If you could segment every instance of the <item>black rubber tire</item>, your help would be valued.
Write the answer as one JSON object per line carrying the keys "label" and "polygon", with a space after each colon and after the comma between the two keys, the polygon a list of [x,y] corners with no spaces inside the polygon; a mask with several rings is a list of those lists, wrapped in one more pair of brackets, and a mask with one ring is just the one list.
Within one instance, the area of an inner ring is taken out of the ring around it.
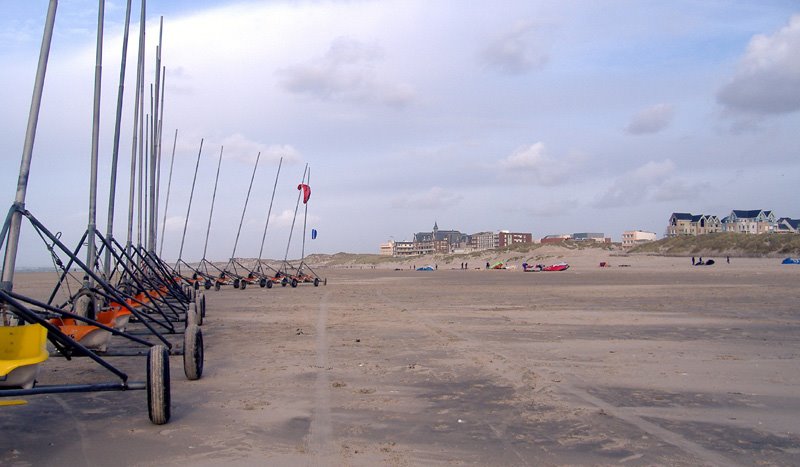
{"label": "black rubber tire", "polygon": [[284,287],[286,287],[288,284],[288,279],[284,278],[283,278],[281,282],[281,286]]}
{"label": "black rubber tire", "polygon": [[200,316],[204,319],[206,315],[206,298],[205,294],[201,294],[197,300],[199,304]]}
{"label": "black rubber tire", "polygon": [[215,291],[219,291],[221,287],[221,283],[219,282],[215,282],[214,287]]}
{"label": "black rubber tire", "polygon": [[74,308],[73,312],[79,316],[91,319],[95,319],[95,300],[93,297],[92,292],[86,289],[81,289],[73,299],[74,304]]}
{"label": "black rubber tire", "polygon": [[320,282],[319,278],[315,278],[313,282],[313,285],[316,287],[318,287],[320,283]]}
{"label": "black rubber tire", "polygon": [[200,286],[199,281],[195,281],[193,284],[194,289],[195,291],[200,289],[199,288]]}
{"label": "black rubber tire", "polygon": [[197,380],[201,378],[203,370],[204,355],[202,329],[194,324],[186,328],[184,335],[184,343],[183,362],[185,375],[188,380]]}
{"label": "black rubber tire", "polygon": [[191,307],[194,311],[196,318],[196,323],[198,326],[202,326],[204,321],[204,319],[202,311],[202,304],[196,300],[195,299],[194,305],[195,306]]}
{"label": "black rubber tire", "polygon": [[296,288],[298,286],[298,282],[297,279],[292,279],[291,283],[291,287],[294,288]]}
{"label": "black rubber tire", "polygon": [[269,290],[270,289],[273,287],[273,281],[271,280],[267,280],[266,286]]}
{"label": "black rubber tire", "polygon": [[247,283],[246,281],[242,280],[240,283],[240,289],[242,290],[246,289]]}
{"label": "black rubber tire", "polygon": [[236,289],[240,288],[240,281],[237,277],[237,279],[234,279],[233,283],[233,287]]}
{"label": "black rubber tire", "polygon": [[259,282],[259,286],[262,288],[266,287],[267,283],[267,279],[263,278],[261,278]]}
{"label": "black rubber tire", "polygon": [[169,365],[169,353],[165,346],[161,345],[156,345],[149,348],[147,363],[147,380],[146,387],[147,391],[148,413],[150,419],[153,424],[160,425],[166,424],[169,421],[171,414],[170,378]]}
{"label": "black rubber tire", "polygon": [[212,285],[211,281],[207,279],[204,283],[204,286],[205,290],[209,290],[212,286]]}
{"label": "black rubber tire", "polygon": [[192,325],[198,325],[198,318],[197,307],[196,302],[191,302],[187,308],[186,313],[185,320],[185,324],[186,328]]}

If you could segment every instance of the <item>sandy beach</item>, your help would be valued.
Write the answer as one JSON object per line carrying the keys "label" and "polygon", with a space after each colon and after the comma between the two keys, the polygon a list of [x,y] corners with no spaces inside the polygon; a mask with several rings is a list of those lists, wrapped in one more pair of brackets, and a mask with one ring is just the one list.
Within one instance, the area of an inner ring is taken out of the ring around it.
{"label": "sandy beach", "polygon": [[[204,326],[205,370],[201,380],[186,381],[180,357],[172,357],[172,420],[162,427],[149,423],[145,391],[28,396],[27,404],[0,408],[0,464],[9,465],[460,465],[796,465],[800,454],[800,312],[797,289],[800,267],[781,265],[777,259],[737,258],[708,267],[692,267],[689,258],[642,256],[624,257],[595,251],[555,254],[547,261],[568,260],[571,269],[554,273],[524,273],[520,270],[460,269],[459,259],[428,272],[412,271],[405,263],[379,268],[317,268],[329,285],[207,291],[208,312]],[[114,379],[90,360],[51,357],[39,377],[40,384]],[[14,290],[40,296],[51,274],[19,274]],[[144,378],[144,358],[119,358],[135,380]]]}

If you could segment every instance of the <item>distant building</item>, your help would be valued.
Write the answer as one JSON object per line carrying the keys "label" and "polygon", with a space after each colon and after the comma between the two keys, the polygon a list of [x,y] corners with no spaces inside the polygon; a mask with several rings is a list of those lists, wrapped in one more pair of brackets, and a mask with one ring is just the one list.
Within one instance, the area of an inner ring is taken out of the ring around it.
{"label": "distant building", "polygon": [[540,242],[543,244],[554,244],[561,243],[572,238],[567,234],[556,234],[554,235],[548,235],[542,238]]}
{"label": "distant building", "polygon": [[395,246],[394,248],[395,242],[391,239],[390,241],[380,244],[379,249],[379,254],[382,256],[395,256]]}
{"label": "distant building", "polygon": [[758,210],[733,210],[729,216],[725,217],[722,221],[723,231],[752,234],[758,234],[772,232],[776,231],[777,225],[777,219],[772,211]]}
{"label": "distant building", "polygon": [[700,235],[722,231],[720,219],[716,216],[703,214],[695,215],[688,213],[672,213],[668,222],[667,236],[670,237],[685,235]]}
{"label": "distant building", "polygon": [[623,232],[622,237],[622,244],[623,248],[631,248],[644,243],[648,243],[657,240],[657,235],[653,232],[644,231],[640,230],[632,230]]}
{"label": "distant building", "polygon": [[571,237],[572,241],[592,241],[600,243],[611,243],[611,237],[605,237],[604,233],[598,233],[582,232],[580,233],[573,233]]}
{"label": "distant building", "polygon": [[779,233],[800,233],[800,219],[793,219],[784,217],[779,219],[778,218],[775,231]]}
{"label": "distant building", "polygon": [[454,230],[439,230],[436,221],[431,232],[419,232],[414,234],[414,242],[419,244],[430,243],[430,248],[431,252],[445,253],[449,253],[456,249],[466,247],[469,242],[469,236],[458,231]]}
{"label": "distant building", "polygon": [[493,232],[481,232],[470,235],[469,246],[472,250],[477,251],[493,249],[497,248],[499,240],[497,235]]}
{"label": "distant building", "polygon": [[391,240],[380,245],[380,255],[387,256],[409,256],[419,254],[416,250],[413,242],[403,241],[395,241]]}
{"label": "distant building", "polygon": [[398,242],[394,242],[394,256],[409,256],[417,254],[414,248],[414,243],[409,241],[402,241]]}
{"label": "distant building", "polygon": [[440,230],[436,221],[431,232],[415,232],[413,242],[400,242],[390,241],[380,245],[380,255],[400,256],[438,254],[465,253],[471,251],[487,250],[522,243],[535,243],[531,233],[502,231],[496,232],[481,232],[469,235],[456,230]]}
{"label": "distant building", "polygon": [[500,231],[497,235],[497,247],[503,247],[515,244],[533,243],[532,233],[514,233],[506,231]]}

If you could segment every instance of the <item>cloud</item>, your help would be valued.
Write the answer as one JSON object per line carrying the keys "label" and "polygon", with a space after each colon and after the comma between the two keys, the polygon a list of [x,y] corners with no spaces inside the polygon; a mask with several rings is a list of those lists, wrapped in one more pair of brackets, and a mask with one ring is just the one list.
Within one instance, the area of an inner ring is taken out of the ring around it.
{"label": "cloud", "polygon": [[526,214],[533,216],[546,217],[559,217],[564,216],[573,211],[578,204],[578,200],[561,198],[548,200],[539,198],[534,205],[529,205],[524,207],[523,210]]}
{"label": "cloud", "polygon": [[751,39],[735,73],[731,80],[717,92],[717,102],[722,105],[727,112],[732,113],[756,114],[761,116],[788,113],[800,110],[800,44],[800,15],[795,15],[790,19],[789,24],[770,36],[758,34]]}
{"label": "cloud", "polygon": [[185,216],[168,216],[166,219],[166,223],[165,227],[167,232],[182,232],[184,226],[185,220]]}
{"label": "cloud", "polygon": [[669,104],[658,104],[645,109],[634,115],[627,127],[626,131],[631,134],[636,135],[656,133],[666,128],[671,123],[673,116],[673,106]]}
{"label": "cloud", "polygon": [[599,199],[592,204],[596,207],[612,207],[629,206],[641,203],[654,193],[659,193],[663,199],[671,176],[675,170],[675,164],[668,159],[661,162],[651,161],[619,177]]}
{"label": "cloud", "polygon": [[424,192],[407,195],[393,199],[391,205],[395,208],[409,208],[424,209],[428,210],[445,208],[457,204],[463,199],[463,195],[435,186]]}
{"label": "cloud", "polygon": [[499,162],[500,167],[506,171],[522,177],[538,185],[547,186],[553,186],[563,183],[580,168],[580,158],[576,156],[559,159],[551,157],[546,150],[544,143],[538,142],[518,150]]}
{"label": "cloud", "polygon": [[277,160],[283,157],[285,161],[297,161],[301,159],[300,153],[291,145],[267,145],[250,139],[239,133],[235,133],[227,136],[222,139],[221,144],[224,148],[224,157],[238,160],[249,163],[254,163],[259,152],[262,159]]}
{"label": "cloud", "polygon": [[[303,228],[303,206],[301,202],[297,212],[297,218],[294,217],[294,208],[290,209],[285,209],[276,214],[272,214],[269,219],[269,229],[278,228],[288,228],[292,226],[292,219],[295,223],[294,227],[296,234],[298,227],[301,231]],[[318,222],[320,218],[313,214],[308,214],[307,223]],[[257,219],[257,223],[254,225],[264,224],[264,222],[266,217]]]}
{"label": "cloud", "polygon": [[532,70],[540,69],[548,62],[548,56],[532,44],[530,37],[535,30],[534,25],[529,22],[519,22],[511,30],[488,44],[481,54],[482,61],[491,67],[508,74],[522,74]]}
{"label": "cloud", "polygon": [[416,93],[410,84],[385,81],[378,76],[378,64],[383,58],[383,51],[378,46],[365,44],[356,40],[340,36],[332,42],[326,54],[315,62],[293,65],[278,71],[278,75],[282,78],[281,84],[284,89],[294,94],[310,96],[322,100],[341,100],[361,102],[374,102],[393,107],[403,107],[413,101]]}
{"label": "cloud", "polygon": [[696,198],[698,193],[704,193],[708,194],[712,184],[702,180],[692,180],[692,183],[688,183],[686,180],[671,178],[666,180],[654,189],[651,196],[652,200],[657,202],[683,200]]}

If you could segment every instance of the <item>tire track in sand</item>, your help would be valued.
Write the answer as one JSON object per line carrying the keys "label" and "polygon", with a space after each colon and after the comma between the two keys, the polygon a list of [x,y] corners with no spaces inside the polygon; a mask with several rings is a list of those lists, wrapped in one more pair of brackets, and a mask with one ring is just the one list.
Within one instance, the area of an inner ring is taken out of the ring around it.
{"label": "tire track in sand", "polygon": [[316,356],[315,367],[317,371],[314,388],[314,404],[312,410],[308,441],[309,450],[313,455],[310,465],[331,465],[335,460],[332,439],[331,401],[328,361],[328,343],[327,336],[328,300],[329,293],[327,291],[321,299],[317,315],[315,338],[315,350]]}
{"label": "tire track in sand", "polygon": [[[661,427],[624,408],[616,407],[602,399],[591,395],[585,390],[579,387],[580,382],[584,387],[588,386],[575,375],[568,372],[557,372],[544,368],[536,368],[538,376],[547,375],[549,380],[557,378],[564,383],[558,386],[558,390],[566,392],[588,404],[603,410],[607,414],[626,422],[644,432],[658,438],[662,441],[698,458],[708,465],[718,466],[738,466],[742,465],[730,457],[706,448],[680,434]],[[509,382],[518,390],[524,391],[532,382],[527,378],[530,374],[525,366],[520,366],[512,359],[495,348],[489,349],[481,339],[446,327],[428,316],[415,310],[409,310],[411,314],[449,347],[457,350],[460,355],[473,357],[473,362],[480,362],[483,369],[492,372]],[[524,456],[507,441],[506,427],[487,424],[499,441],[519,459],[523,465],[529,465]],[[378,290],[377,297],[388,303],[388,298]],[[543,386],[533,392],[538,392],[549,385]]]}

